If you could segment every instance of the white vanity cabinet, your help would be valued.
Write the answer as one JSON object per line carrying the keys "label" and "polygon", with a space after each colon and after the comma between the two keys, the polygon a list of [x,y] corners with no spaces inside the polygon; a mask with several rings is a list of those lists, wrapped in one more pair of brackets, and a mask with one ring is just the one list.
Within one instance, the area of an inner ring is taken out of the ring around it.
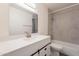
{"label": "white vanity cabinet", "polygon": [[[5,44],[5,47],[3,48],[3,50],[1,49],[2,51],[0,51],[0,52],[2,52],[2,54],[3,56],[45,56],[46,55],[46,56],[49,56],[50,55],[50,36],[38,36],[37,39],[35,39],[34,38],[29,40],[25,40],[23,41],[23,39],[18,39],[17,41],[14,41],[14,42],[10,43],[8,45]],[[7,50],[6,47],[9,49]],[[23,46],[22,44],[24,44]],[[19,45],[20,47],[18,47]],[[10,50],[9,52],[8,50]],[[27,44],[27,43],[29,43]],[[11,50],[13,50],[11,51]],[[2,52],[2,51],[4,51]],[[3,53],[3,52],[5,52]],[[10,45],[10,46],[9,45]],[[17,46],[16,45],[17,45]],[[7,46],[8,46],[8,47]],[[18,48],[17,47],[18,47]],[[13,49],[12,49],[13,48]],[[16,48],[17,48],[17,49]],[[1,54],[0,55],[1,55]]]}

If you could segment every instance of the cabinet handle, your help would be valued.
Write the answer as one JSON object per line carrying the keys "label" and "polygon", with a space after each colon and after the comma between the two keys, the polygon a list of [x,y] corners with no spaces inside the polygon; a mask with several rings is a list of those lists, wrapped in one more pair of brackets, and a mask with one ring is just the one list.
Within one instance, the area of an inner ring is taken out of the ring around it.
{"label": "cabinet handle", "polygon": [[43,49],[46,50],[47,50],[47,48]]}
{"label": "cabinet handle", "polygon": [[40,50],[38,50],[38,54],[40,54]]}
{"label": "cabinet handle", "polygon": [[43,55],[46,56],[47,56],[47,54]]}

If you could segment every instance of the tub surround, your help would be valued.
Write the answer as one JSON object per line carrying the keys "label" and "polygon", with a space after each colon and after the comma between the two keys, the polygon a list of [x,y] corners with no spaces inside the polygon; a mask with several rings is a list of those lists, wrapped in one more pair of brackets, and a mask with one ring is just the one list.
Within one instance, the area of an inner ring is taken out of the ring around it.
{"label": "tub surround", "polygon": [[[70,56],[79,56],[79,45],[66,42],[57,40],[52,40],[52,42],[51,46],[55,47],[54,48],[60,52]],[[57,48],[58,48],[59,49],[57,49]]]}

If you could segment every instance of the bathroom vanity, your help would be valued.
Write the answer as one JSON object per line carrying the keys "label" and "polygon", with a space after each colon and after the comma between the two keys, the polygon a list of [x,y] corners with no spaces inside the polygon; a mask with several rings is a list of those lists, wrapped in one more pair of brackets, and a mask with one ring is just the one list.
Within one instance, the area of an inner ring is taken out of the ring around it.
{"label": "bathroom vanity", "polygon": [[[49,56],[50,54],[50,36],[43,35],[37,34],[33,34],[31,38],[27,38],[23,35],[19,35],[17,36],[13,39],[5,41],[0,42],[0,55],[7,56]],[[17,38],[16,39],[16,37],[17,37]]]}

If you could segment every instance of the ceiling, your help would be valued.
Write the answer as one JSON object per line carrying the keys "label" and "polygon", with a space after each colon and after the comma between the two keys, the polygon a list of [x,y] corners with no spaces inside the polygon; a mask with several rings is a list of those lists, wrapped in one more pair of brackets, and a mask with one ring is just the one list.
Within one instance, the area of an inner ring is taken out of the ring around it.
{"label": "ceiling", "polygon": [[49,12],[58,10],[59,9],[72,5],[77,3],[45,3],[45,5],[49,8]]}

